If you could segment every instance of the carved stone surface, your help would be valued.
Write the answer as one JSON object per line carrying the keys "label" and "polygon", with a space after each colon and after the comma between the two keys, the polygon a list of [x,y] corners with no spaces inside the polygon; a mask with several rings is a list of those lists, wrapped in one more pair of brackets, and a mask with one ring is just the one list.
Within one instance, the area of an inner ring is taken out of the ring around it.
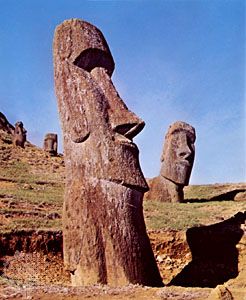
{"label": "carved stone surface", "polygon": [[149,200],[165,202],[182,202],[184,198],[183,187],[183,186],[178,185],[167,179],[162,176],[158,176],[148,180],[148,184],[150,188],[150,190],[145,194],[144,198],[145,200]]}
{"label": "carved stone surface", "polygon": [[48,152],[50,155],[55,156],[57,155],[57,153],[58,139],[57,134],[51,133],[47,133],[45,136],[44,140],[44,144],[43,147],[44,151]]}
{"label": "carved stone surface", "polygon": [[165,138],[164,147],[161,159],[161,166],[160,175],[152,179],[150,183],[150,190],[146,196],[146,200],[155,200],[167,202],[182,202],[184,199],[183,187],[189,184],[189,180],[193,165],[195,152],[195,148],[194,144],[196,137],[194,128],[190,125],[184,122],[179,121],[172,124],[169,128]]}
{"label": "carved stone surface", "polygon": [[25,148],[24,147],[26,140],[26,132],[27,132],[23,125],[24,124],[20,121],[18,121],[15,125],[13,136],[13,142],[14,146],[19,146],[23,148]]}
{"label": "carved stone surface", "polygon": [[108,46],[101,32],[91,24],[77,19],[71,19],[64,22],[56,28],[54,40],[54,67],[56,94],[63,133],[66,174],[66,183],[63,215],[64,259],[66,268],[70,271],[73,285],[84,285],[100,283],[114,285],[120,285],[130,283],[135,283],[153,286],[162,286],[162,281],[154,257],[146,231],[143,215],[142,203],[143,193],[149,189],[139,166],[138,148],[131,140],[144,128],[144,122],[128,109],[118,94],[111,80],[111,76],[114,69],[114,62]]}
{"label": "carved stone surface", "polygon": [[176,122],[170,126],[166,135],[165,140],[163,152],[161,159],[162,164],[160,174],[164,177],[179,185],[188,185],[191,172],[193,166],[195,151],[194,143],[196,137],[195,133],[195,129],[190,125],[184,122]]}

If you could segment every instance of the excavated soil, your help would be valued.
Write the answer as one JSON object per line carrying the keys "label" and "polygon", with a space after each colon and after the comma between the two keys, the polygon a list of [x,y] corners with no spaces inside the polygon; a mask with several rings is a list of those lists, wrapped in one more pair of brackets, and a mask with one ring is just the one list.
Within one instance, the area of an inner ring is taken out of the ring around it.
{"label": "excavated soil", "polygon": [[[63,269],[62,250],[62,237],[61,232],[38,232],[34,231],[24,232],[20,232],[1,234],[0,239],[1,258],[0,265],[0,269],[2,280],[0,283],[0,299],[36,299],[49,300],[53,298],[58,300],[67,299],[75,300],[84,299],[134,299],[170,299],[175,300],[180,299],[194,299],[199,300],[206,299],[211,292],[210,288],[201,289],[199,288],[191,288],[185,289],[178,287],[152,288],[135,285],[130,285],[117,288],[113,287],[97,285],[93,286],[76,288],[70,286],[70,275]],[[182,269],[191,259],[189,252],[189,248],[185,240],[185,232],[149,232],[153,249],[155,252],[158,264],[165,281],[168,282],[179,273]]]}
{"label": "excavated soil", "polygon": [[[149,234],[154,253],[164,282],[166,286],[162,288],[152,288],[132,285],[121,287],[95,286],[76,288],[70,286],[69,274],[63,269],[62,250],[62,233],[58,231],[54,232],[35,231],[6,233],[0,235],[0,247],[1,251],[0,270],[1,277],[0,286],[0,299],[70,299],[74,300],[82,299],[170,299],[174,300],[189,299],[203,300],[208,299],[230,299],[245,300],[244,295],[246,288],[246,260],[245,256],[246,234],[246,227],[243,223],[246,215],[238,214],[232,218],[220,223],[202,228],[193,228],[192,233],[181,231],[150,231]],[[222,292],[228,294],[226,298],[215,298]],[[198,255],[195,250],[200,247],[204,248]],[[218,284],[220,288],[214,289]],[[221,254],[216,253],[217,249]]]}

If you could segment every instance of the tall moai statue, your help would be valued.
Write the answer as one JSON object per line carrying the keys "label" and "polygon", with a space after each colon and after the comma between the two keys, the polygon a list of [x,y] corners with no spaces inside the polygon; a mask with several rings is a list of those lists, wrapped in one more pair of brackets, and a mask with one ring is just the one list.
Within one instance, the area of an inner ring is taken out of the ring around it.
{"label": "tall moai statue", "polygon": [[57,155],[58,139],[57,134],[51,133],[47,133],[45,136],[44,140],[44,144],[43,147],[44,151],[48,152],[51,156],[55,156]]}
{"label": "tall moai statue", "polygon": [[188,185],[193,165],[195,153],[195,147],[194,145],[196,137],[195,130],[192,126],[184,122],[178,121],[170,126],[166,135],[165,138],[164,146],[161,158],[161,168],[159,176],[154,178],[149,182],[150,186],[150,190],[146,196],[146,200],[154,200],[166,202],[182,202],[184,199],[183,187]]}
{"label": "tall moai statue", "polygon": [[194,161],[195,153],[195,147],[194,145],[196,137],[195,130],[192,126],[184,122],[179,121],[172,124],[169,128],[165,138],[163,153],[161,157],[161,165],[160,176],[162,176],[166,182],[168,193],[170,196],[172,202],[182,202],[184,199],[183,187],[188,185]]}
{"label": "tall moai statue", "polygon": [[61,123],[63,132],[66,175],[66,182],[63,215],[64,258],[65,266],[70,272],[73,285],[108,284],[116,286],[131,283],[152,286],[163,286],[162,282],[146,231],[143,215],[142,201],[144,192],[148,191],[148,186],[140,168],[138,156],[139,150],[132,140],[144,127],[144,122],[128,109],[116,90],[111,80],[111,76],[114,69],[114,62],[108,46],[101,32],[94,26],[84,21],[76,19],[71,19],[64,22],[56,28],[54,40],[54,66],[55,86]]}
{"label": "tall moai statue", "polygon": [[23,148],[25,148],[24,147],[26,140],[26,134],[27,132],[23,125],[24,124],[20,121],[19,121],[17,122],[16,122],[14,130],[12,133],[12,138],[14,147],[15,146],[19,146]]}

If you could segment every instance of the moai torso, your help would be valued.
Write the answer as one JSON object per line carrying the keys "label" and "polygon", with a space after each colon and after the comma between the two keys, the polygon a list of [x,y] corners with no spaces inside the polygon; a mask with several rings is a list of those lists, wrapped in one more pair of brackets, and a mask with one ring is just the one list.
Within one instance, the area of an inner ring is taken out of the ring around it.
{"label": "moai torso", "polygon": [[57,149],[58,141],[57,134],[51,133],[47,133],[45,136],[44,140],[44,144],[43,147],[44,151],[48,152],[50,155],[55,156],[57,155]]}
{"label": "moai torso", "polygon": [[26,140],[26,132],[27,132],[24,127],[22,122],[20,121],[15,124],[15,128],[13,134],[13,142],[14,146],[19,146],[23,148],[25,148],[24,147]]}
{"label": "moai torso", "polygon": [[115,285],[134,283],[156,286],[161,286],[162,282],[156,264],[147,234],[143,218],[142,203],[143,193],[149,189],[140,168],[138,157],[138,148],[132,141],[133,137],[139,133],[144,126],[144,122],[128,109],[118,94],[111,80],[111,76],[114,69],[114,62],[107,44],[101,32],[91,24],[77,19],[73,19],[64,22],[56,28],[54,43],[54,66],[56,93],[64,140],[64,150],[66,173],[66,183],[63,216],[64,255],[65,266],[71,273],[73,285],[83,285],[101,283]]}

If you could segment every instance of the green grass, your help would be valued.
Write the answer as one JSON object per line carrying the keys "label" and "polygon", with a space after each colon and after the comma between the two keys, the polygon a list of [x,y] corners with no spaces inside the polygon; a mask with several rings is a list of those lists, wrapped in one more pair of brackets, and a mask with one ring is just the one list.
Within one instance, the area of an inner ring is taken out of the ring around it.
{"label": "green grass", "polygon": [[62,205],[63,199],[64,188],[62,185],[52,186],[46,185],[42,186],[42,188],[38,185],[33,184],[35,185],[31,185],[32,189],[28,189],[22,188],[24,187],[20,185],[16,187],[2,188],[1,188],[0,192],[0,196],[2,196],[6,195],[10,198],[13,198],[14,201],[24,201],[30,204],[35,204],[46,203]]}
{"label": "green grass", "polygon": [[[61,214],[64,190],[64,173],[62,167],[57,173],[52,171],[52,164],[62,166],[59,162],[59,158],[45,158],[41,151],[34,148],[27,148],[28,155],[23,151],[21,159],[10,159],[0,170],[0,216],[11,213],[17,213],[16,216],[9,217],[3,223],[0,219],[0,231],[8,231],[20,229],[61,229],[61,219],[51,220],[47,218],[47,214],[54,212]],[[198,202],[188,203],[166,203],[154,201],[144,201],[144,212],[146,224],[148,230],[185,230],[191,227],[211,224],[220,222],[231,217],[240,211],[246,210],[246,202],[223,201],[217,202],[213,201],[199,202],[199,199],[210,199],[212,195],[225,187],[217,185],[198,185],[188,187],[186,193],[186,199],[198,199]],[[18,215],[22,210],[24,213],[42,211],[37,217],[26,214]],[[40,203],[45,204],[39,209]],[[3,146],[11,149],[9,145]]]}
{"label": "green grass", "polygon": [[185,198],[188,199],[209,199],[211,196],[211,187],[208,185],[192,185],[194,186],[189,186],[187,190],[187,188],[185,188]]}
{"label": "green grass", "polygon": [[47,184],[57,183],[61,183],[64,181],[63,180],[59,174],[50,173],[44,172],[43,173],[41,169],[36,175],[32,172],[29,164],[25,162],[21,161],[14,161],[13,164],[6,166],[0,168],[0,179],[2,179],[12,181],[21,184],[34,184],[40,182],[47,183]]}
{"label": "green grass", "polygon": [[195,203],[168,203],[153,201],[144,201],[144,213],[147,229],[152,230],[162,229],[163,230],[185,230],[192,227],[197,226],[207,225],[220,222],[231,217],[237,213],[237,212],[246,210],[246,203],[240,203],[232,201],[227,201]]}
{"label": "green grass", "polygon": [[223,195],[229,191],[236,190],[245,190],[245,186],[246,186],[244,183],[229,184],[227,183],[223,184],[219,183],[221,184],[216,184],[198,185],[194,185],[188,186],[184,188],[185,199],[195,199],[198,201],[205,200],[203,199],[208,200],[219,195]]}
{"label": "green grass", "polygon": [[11,180],[13,180],[16,182],[24,183],[22,182],[30,181],[29,177],[30,177],[28,164],[23,162],[15,161],[12,165],[8,166],[4,166],[6,167],[0,169],[0,177]]}
{"label": "green grass", "polygon": [[18,219],[13,219],[11,223],[1,227],[1,233],[9,232],[18,230],[61,230],[62,226],[62,222],[61,219],[50,220],[42,218],[42,219],[37,218],[33,218],[27,217],[28,218]]}

